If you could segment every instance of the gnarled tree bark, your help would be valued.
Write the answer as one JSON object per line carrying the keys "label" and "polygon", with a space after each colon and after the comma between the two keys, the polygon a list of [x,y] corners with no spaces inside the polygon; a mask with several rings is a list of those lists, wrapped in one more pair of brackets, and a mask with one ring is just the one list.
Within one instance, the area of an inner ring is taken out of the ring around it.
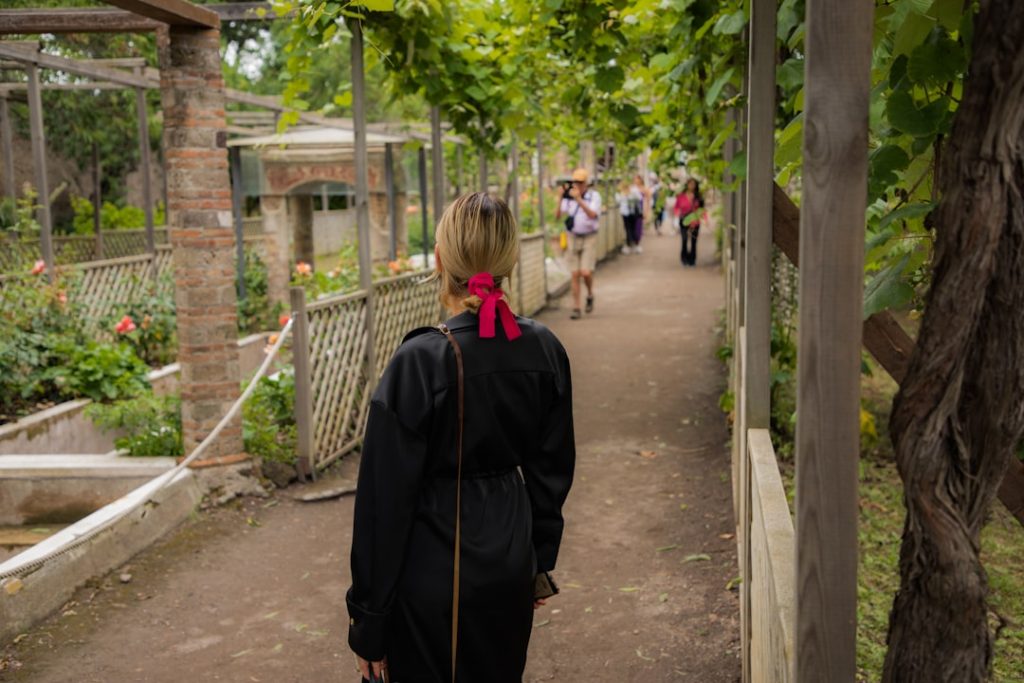
{"label": "gnarled tree bark", "polygon": [[1024,16],[1015,0],[983,0],[975,22],[974,50],[962,99],[943,159],[938,181],[942,199],[937,210],[934,275],[917,344],[894,405],[890,426],[899,470],[904,483],[907,512],[900,557],[901,586],[893,604],[883,682],[981,682],[989,677],[993,640],[988,625],[987,578],[979,558],[980,534],[1010,458],[1024,431],[1024,173]]}

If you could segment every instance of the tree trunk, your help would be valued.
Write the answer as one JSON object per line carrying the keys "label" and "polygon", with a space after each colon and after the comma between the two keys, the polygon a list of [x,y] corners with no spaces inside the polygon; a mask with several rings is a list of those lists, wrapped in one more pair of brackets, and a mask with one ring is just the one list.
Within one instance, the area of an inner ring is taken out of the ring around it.
{"label": "tree trunk", "polygon": [[892,610],[883,681],[895,683],[986,681],[991,667],[992,637],[988,625],[987,578],[979,558],[980,534],[1010,458],[1024,430],[1024,234],[1024,15],[1013,0],[983,0],[975,22],[974,50],[962,100],[945,152],[938,180],[942,200],[937,210],[934,275],[919,339],[893,409],[891,429],[900,474],[904,482],[907,512],[900,557],[901,585]]}

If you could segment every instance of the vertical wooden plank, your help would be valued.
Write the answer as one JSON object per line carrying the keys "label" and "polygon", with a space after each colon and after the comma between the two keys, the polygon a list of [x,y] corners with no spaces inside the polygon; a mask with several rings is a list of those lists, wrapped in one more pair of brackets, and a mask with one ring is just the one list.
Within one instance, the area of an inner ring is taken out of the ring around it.
{"label": "vertical wooden plank", "polygon": [[368,198],[368,167],[367,134],[365,106],[365,82],[363,52],[363,37],[361,19],[350,20],[352,38],[350,46],[353,90],[353,115],[356,192],[355,196],[360,274],[360,286],[366,293],[366,341],[367,391],[372,392],[378,377],[375,352],[374,299],[372,279],[372,262]]}
{"label": "vertical wooden plank", "polygon": [[389,260],[395,260],[397,257],[397,198],[395,190],[394,171],[394,156],[392,143],[385,144],[385,176],[386,194],[388,209],[389,231]]}
{"label": "vertical wooden plank", "polygon": [[31,145],[32,149],[35,189],[38,194],[37,201],[38,205],[37,219],[41,227],[40,240],[42,257],[47,267],[46,273],[47,279],[52,279],[54,262],[52,238],[52,229],[46,161],[46,147],[38,69],[35,64],[25,63],[24,67],[28,80],[28,93]]}
{"label": "vertical wooden plank", "polygon": [[[520,225],[519,178],[519,154],[517,137],[513,134],[511,139],[510,160],[511,169],[510,178],[511,210],[518,230]],[[521,315],[528,315],[524,308],[523,289],[523,256],[522,241],[519,240],[517,265],[516,270],[517,306]]]}
{"label": "vertical wooden plank", "polygon": [[95,240],[95,258],[102,261],[104,253],[101,215],[102,191],[101,185],[102,179],[98,143],[94,142],[92,146],[92,178],[94,187],[93,200],[93,220]]}
{"label": "vertical wooden plank", "polygon": [[236,257],[237,285],[238,299],[243,300],[247,297],[245,278],[245,262],[242,205],[243,184],[242,177],[241,151],[239,147],[229,147],[229,159],[232,195],[232,209],[236,246]]}
{"label": "vertical wooden plank", "polygon": [[438,223],[446,205],[446,197],[444,163],[444,152],[441,125],[441,120],[439,108],[435,106],[430,108],[431,130],[431,165],[433,190],[434,224]]}
{"label": "vertical wooden plank", "polygon": [[[752,0],[749,33],[747,84],[746,173],[743,264],[745,351],[742,382],[742,423],[745,430],[768,428],[770,419],[771,267],[772,232],[772,199],[774,187],[774,155],[776,0]],[[743,648],[744,681],[754,679],[751,641],[754,636],[751,597],[752,584],[751,529],[753,496],[749,451],[744,443],[739,453],[741,535],[744,540],[740,558],[743,581],[741,593],[741,637],[749,643]]]}
{"label": "vertical wooden plank", "polygon": [[426,154],[425,147],[421,146],[418,151],[418,175],[421,206],[422,230],[422,246],[425,264],[429,263],[429,207]]}
{"label": "vertical wooden plank", "polygon": [[[140,157],[140,170],[142,182],[143,206],[145,217],[145,230],[147,250],[150,254],[155,254],[154,220],[151,181],[151,152],[149,134],[148,113],[144,88],[135,88]],[[137,67],[135,71],[137,75],[142,75],[142,69]]]}
{"label": "vertical wooden plank", "polygon": [[296,286],[289,289],[293,332],[292,355],[295,380],[295,414],[297,433],[297,469],[301,478],[308,476],[315,477],[314,452],[314,436],[312,382],[309,352],[309,332],[304,287]]}
{"label": "vertical wooden plank", "polygon": [[544,183],[544,161],[542,136],[538,134],[536,140],[537,176],[537,201],[538,205],[537,212],[540,230],[543,237],[542,252],[542,267],[544,291],[544,300],[546,305],[548,293],[548,279],[546,263],[543,254],[546,254],[546,250],[548,242],[548,233],[545,216],[545,208],[544,204],[546,189]]}
{"label": "vertical wooden plank", "polygon": [[16,186],[14,174],[13,141],[13,135],[10,115],[9,102],[6,97],[0,97],[0,153],[3,157],[4,171],[4,197],[16,198]]}
{"label": "vertical wooden plank", "polygon": [[806,23],[804,165],[800,233],[798,416],[796,436],[797,520],[797,680],[803,683],[826,681],[841,683],[855,680],[857,569],[857,467],[859,451],[859,403],[864,240],[867,187],[868,116],[874,3],[867,0],[808,0]]}

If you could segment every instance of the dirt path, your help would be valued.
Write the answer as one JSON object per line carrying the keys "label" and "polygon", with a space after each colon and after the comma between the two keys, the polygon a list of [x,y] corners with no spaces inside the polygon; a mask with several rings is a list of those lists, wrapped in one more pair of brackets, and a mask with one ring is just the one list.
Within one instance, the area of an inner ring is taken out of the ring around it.
{"label": "dirt path", "polygon": [[[737,576],[731,513],[727,428],[716,403],[724,385],[714,329],[723,292],[710,233],[701,236],[701,267],[683,270],[678,261],[678,237],[647,235],[643,255],[620,256],[598,271],[596,312],[581,321],[568,321],[569,303],[540,316],[563,340],[573,363],[578,453],[577,478],[566,510],[567,530],[556,576],[564,592],[537,613],[526,681],[688,681],[710,683],[739,681],[737,596],[731,582]],[[252,500],[195,518],[172,537],[139,556],[129,567],[130,583],[120,583],[118,572],[79,591],[73,604],[5,650],[9,668],[0,680],[90,683],[210,681],[266,682],[357,681],[345,640],[344,594],[353,499],[302,505],[283,496],[267,501]]]}

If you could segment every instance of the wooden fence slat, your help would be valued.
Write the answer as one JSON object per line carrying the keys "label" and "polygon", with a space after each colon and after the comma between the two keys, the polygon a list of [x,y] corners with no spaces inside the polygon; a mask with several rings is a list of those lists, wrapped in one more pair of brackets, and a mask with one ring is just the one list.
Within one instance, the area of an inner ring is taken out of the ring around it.
{"label": "wooden fence slat", "polygon": [[867,188],[868,121],[874,6],[869,0],[808,0],[806,22],[803,202],[800,227],[800,280],[796,452],[797,512],[797,682],[853,682],[856,674],[856,637],[858,484],[861,337],[864,237]]}

